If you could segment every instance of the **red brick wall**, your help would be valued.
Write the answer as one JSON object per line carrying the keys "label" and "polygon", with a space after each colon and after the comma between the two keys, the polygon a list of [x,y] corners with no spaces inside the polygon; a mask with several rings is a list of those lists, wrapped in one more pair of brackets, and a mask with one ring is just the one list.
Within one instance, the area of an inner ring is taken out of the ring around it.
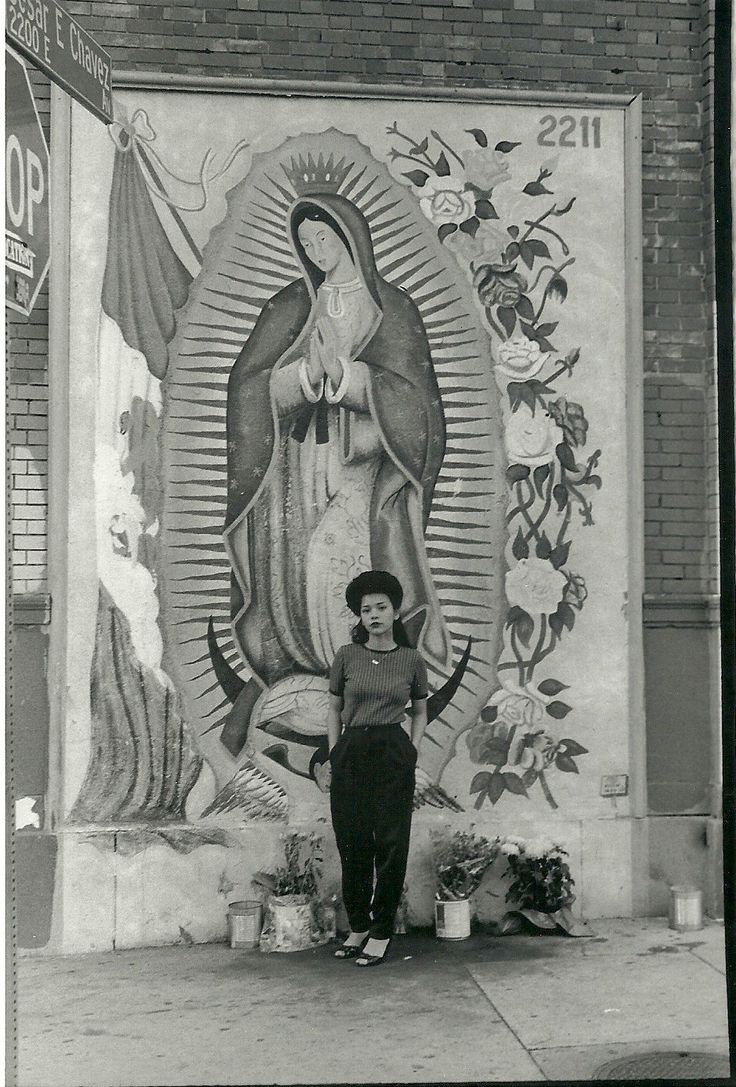
{"label": "red brick wall", "polygon": [[[302,78],[601,92],[614,91],[644,95],[643,132],[646,537],[647,593],[689,595],[715,591],[715,520],[712,298],[712,141],[710,137],[714,0],[383,0],[209,0],[198,4],[157,0],[140,3],[68,1],[67,6],[111,53],[117,68],[280,79]],[[12,436],[16,447],[13,548],[16,592],[41,591],[45,584],[45,299],[30,324],[12,326]],[[37,77],[39,107],[45,111],[49,95]]]}

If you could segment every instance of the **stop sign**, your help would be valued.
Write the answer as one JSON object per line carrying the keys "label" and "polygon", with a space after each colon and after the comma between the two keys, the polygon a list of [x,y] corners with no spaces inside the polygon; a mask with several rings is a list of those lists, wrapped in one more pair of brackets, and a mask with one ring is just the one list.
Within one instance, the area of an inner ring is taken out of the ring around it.
{"label": "stop sign", "polygon": [[6,111],[6,145],[5,168],[6,198],[6,305],[25,316],[30,314],[48,271],[50,255],[49,216],[49,152],[39,119],[27,74],[22,61],[6,47],[5,95]]}

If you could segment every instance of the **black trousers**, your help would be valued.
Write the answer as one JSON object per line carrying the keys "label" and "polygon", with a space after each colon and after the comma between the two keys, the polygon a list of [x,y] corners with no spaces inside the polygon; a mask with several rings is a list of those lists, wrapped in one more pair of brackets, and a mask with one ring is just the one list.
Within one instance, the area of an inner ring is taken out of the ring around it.
{"label": "black trousers", "polygon": [[330,756],[332,775],[330,794],[332,821],[342,865],[342,894],[351,930],[357,932],[369,930],[372,938],[390,939],[405,879],[412,818],[417,752],[401,725],[391,725],[346,728],[341,735]]}

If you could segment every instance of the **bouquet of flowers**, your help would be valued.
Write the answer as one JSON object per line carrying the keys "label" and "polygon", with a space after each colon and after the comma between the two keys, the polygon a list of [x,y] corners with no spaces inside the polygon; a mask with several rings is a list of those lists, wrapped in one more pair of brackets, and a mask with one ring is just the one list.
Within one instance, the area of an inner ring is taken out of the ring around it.
{"label": "bouquet of flowers", "polygon": [[497,856],[499,839],[490,840],[468,832],[456,831],[451,834],[446,832],[433,836],[432,843],[433,862],[437,882],[436,898],[441,901],[455,901],[467,899],[477,890],[486,871]]}
{"label": "bouquet of flowers", "polygon": [[505,875],[512,880],[505,901],[516,903],[516,908],[507,913],[501,924],[501,934],[512,934],[522,931],[525,920],[541,930],[553,930],[559,927],[570,935],[588,934],[572,916],[569,908],[575,900],[574,883],[567,861],[568,853],[560,844],[543,837],[527,840],[514,836],[507,836],[500,844],[500,852],[506,856],[508,867]]}

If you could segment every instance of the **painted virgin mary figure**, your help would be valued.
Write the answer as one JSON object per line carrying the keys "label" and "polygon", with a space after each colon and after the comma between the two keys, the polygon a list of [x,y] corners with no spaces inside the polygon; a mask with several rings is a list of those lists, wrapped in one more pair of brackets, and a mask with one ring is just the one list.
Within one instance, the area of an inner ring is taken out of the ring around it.
{"label": "painted virgin mary figure", "polygon": [[286,286],[265,305],[230,374],[227,403],[228,497],[225,542],[232,566],[232,623],[236,645],[263,690],[296,675],[325,676],[337,650],[347,639],[352,617],[345,609],[344,585],[358,573],[369,568],[390,570],[404,585],[404,619],[410,639],[428,660],[445,670],[451,662],[451,646],[431,576],[423,537],[445,448],[445,420],[427,338],[418,309],[410,297],[378,274],[368,224],[360,210],[341,194],[321,193],[297,199],[290,211],[287,230],[304,277]]}

